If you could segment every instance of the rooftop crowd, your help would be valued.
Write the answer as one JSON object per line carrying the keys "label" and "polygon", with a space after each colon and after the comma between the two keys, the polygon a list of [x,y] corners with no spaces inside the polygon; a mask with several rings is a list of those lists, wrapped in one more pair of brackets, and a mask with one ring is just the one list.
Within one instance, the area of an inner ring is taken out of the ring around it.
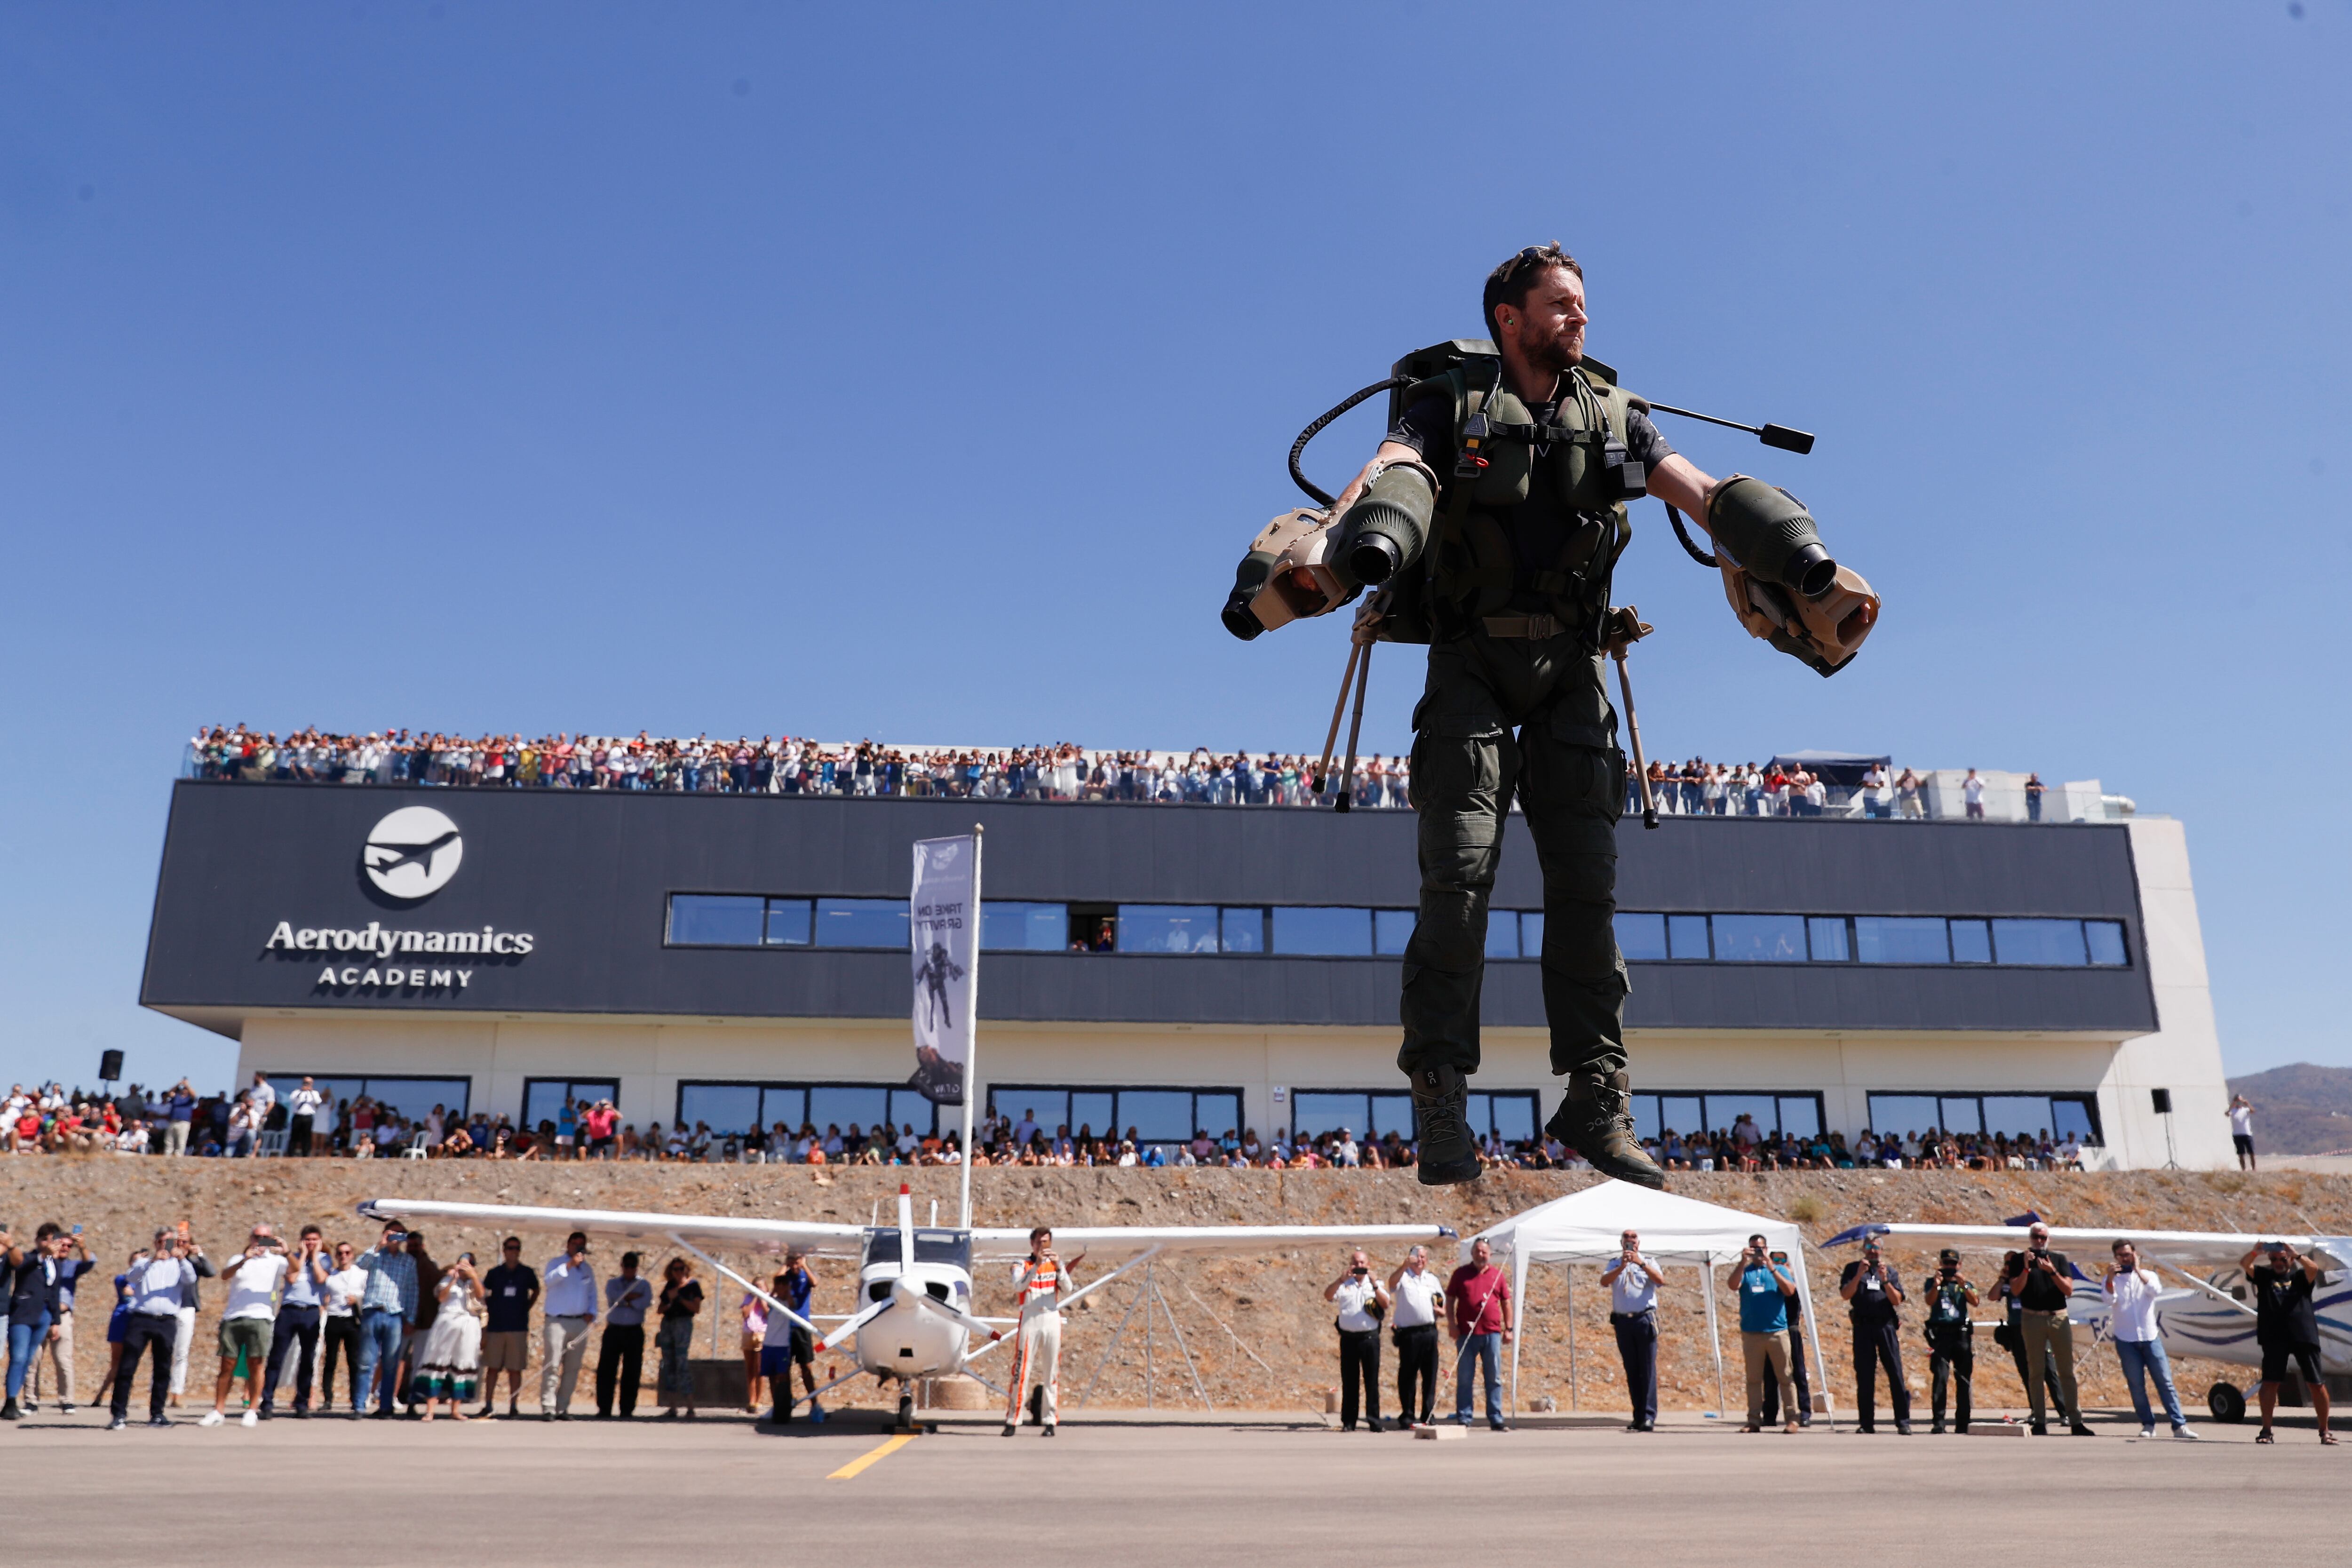
{"label": "rooftop crowd", "polygon": [[[199,1095],[184,1079],[165,1090],[129,1087],[110,1094],[15,1085],[0,1109],[0,1132],[10,1153],[83,1153],[236,1158],[259,1156],[555,1161],[583,1159],[694,1163],[921,1165],[961,1163],[959,1137],[947,1115],[934,1132],[887,1123],[713,1130],[706,1121],[627,1123],[611,1100],[565,1100],[554,1116],[523,1127],[504,1112],[454,1113],[441,1103],[414,1116],[362,1095],[331,1099],[307,1079],[285,1095],[258,1073],[247,1089]],[[1359,1139],[1349,1127],[1261,1138],[1255,1129],[1196,1130],[1192,1140],[1139,1138],[1137,1128],[1042,1127],[1024,1115],[982,1117],[974,1124],[975,1165],[1411,1169],[1415,1144],[1395,1130]],[[1642,1141],[1653,1158],[1670,1170],[1726,1171],[1867,1169],[2081,1170],[2084,1148],[2074,1137],[1915,1131],[1805,1136],[1761,1129],[1744,1113],[1727,1129],[1685,1134],[1668,1128]],[[1490,1133],[1480,1153],[1489,1166],[1525,1169],[1580,1168],[1581,1162],[1549,1137],[1511,1142]]]}

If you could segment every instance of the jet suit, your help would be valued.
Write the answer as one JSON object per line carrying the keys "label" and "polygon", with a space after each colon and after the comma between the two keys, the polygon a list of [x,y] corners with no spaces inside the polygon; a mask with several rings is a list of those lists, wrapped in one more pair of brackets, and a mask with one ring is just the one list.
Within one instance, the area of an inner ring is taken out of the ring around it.
{"label": "jet suit", "polygon": [[1013,1267],[1019,1318],[1013,1371],[1009,1378],[1005,1433],[1010,1436],[1018,1426],[1031,1386],[1041,1388],[1040,1423],[1048,1434],[1057,1426],[1058,1367],[1062,1331],[1061,1302],[1068,1296],[1068,1268],[1056,1258],[1032,1258]]}
{"label": "jet suit", "polygon": [[[1654,468],[1674,453],[1633,400],[1583,367],[1561,374],[1556,401],[1528,406],[1500,386],[1498,372],[1476,364],[1413,387],[1386,439],[1414,448],[1443,479],[1427,584],[1431,647],[1424,695],[1414,711],[1411,775],[1422,881],[1418,921],[1404,954],[1399,1065],[1408,1075],[1439,1066],[1471,1074],[1480,1065],[1479,1009],[1492,891],[1507,816],[1517,800],[1535,844],[1544,882],[1541,979],[1555,1074],[1615,1075],[1626,1068],[1622,1017],[1629,980],[1613,935],[1615,837],[1626,772],[1606,690],[1598,623],[1607,611],[1611,570],[1631,535],[1622,503],[1611,500],[1609,459]],[[1485,460],[1458,456],[1465,418],[1486,412],[1493,420]]]}

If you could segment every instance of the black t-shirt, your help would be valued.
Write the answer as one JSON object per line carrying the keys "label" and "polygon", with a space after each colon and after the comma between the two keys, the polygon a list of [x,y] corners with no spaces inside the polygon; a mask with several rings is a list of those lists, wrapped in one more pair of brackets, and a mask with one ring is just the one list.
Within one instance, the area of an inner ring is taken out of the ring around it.
{"label": "black t-shirt", "polygon": [[1868,1266],[1865,1260],[1857,1259],[1847,1264],[1840,1277],[1841,1292],[1846,1284],[1862,1276],[1861,1284],[1849,1302],[1850,1317],[1856,1326],[1874,1327],[1897,1321],[1896,1309],[1887,1290],[1888,1286],[1899,1289],[1899,1279],[1892,1268],[1882,1266],[1879,1279],[1866,1278]]}
{"label": "black t-shirt", "polygon": [[665,1321],[674,1318],[690,1318],[703,1300],[703,1290],[698,1281],[689,1280],[680,1287],[665,1286],[661,1299],[660,1315]]}
{"label": "black t-shirt", "polygon": [[2037,1267],[2034,1255],[2029,1252],[2024,1255],[2022,1279],[2011,1284],[2017,1300],[2021,1309],[2039,1311],[2066,1310],[2071,1296],[2071,1265],[2065,1255],[2053,1251],[2045,1254],[2055,1277]]}
{"label": "black t-shirt", "polygon": [[488,1270],[481,1279],[487,1309],[486,1332],[517,1332],[529,1331],[530,1304],[537,1293],[540,1280],[530,1266],[499,1264]]}
{"label": "black t-shirt", "polygon": [[[1528,497],[1506,514],[1517,568],[1532,573],[1556,569],[1575,524],[1560,510],[1549,485],[1549,465],[1538,461],[1531,477]],[[1440,478],[1442,486],[1450,489],[1455,443],[1453,399],[1443,393],[1432,393],[1410,404],[1385,437],[1417,451]],[[1622,434],[1630,457],[1650,472],[1675,452],[1640,409],[1629,409]],[[1547,607],[1547,596],[1522,591],[1512,595],[1513,608],[1541,611]],[[1536,423],[1549,423],[1558,418],[1559,399],[1533,405],[1529,411]],[[1548,448],[1538,445],[1536,453],[1539,459]]]}
{"label": "black t-shirt", "polygon": [[2248,1280],[2257,1290],[2257,1340],[2259,1343],[2316,1347],[2321,1342],[2314,1300],[2314,1281],[2299,1266],[2281,1272],[2263,1265],[2248,1272]]}

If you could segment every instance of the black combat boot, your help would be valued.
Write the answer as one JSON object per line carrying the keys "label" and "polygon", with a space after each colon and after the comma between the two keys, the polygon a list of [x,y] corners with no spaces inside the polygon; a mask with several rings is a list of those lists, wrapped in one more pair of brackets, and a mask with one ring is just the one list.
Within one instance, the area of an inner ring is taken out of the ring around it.
{"label": "black combat boot", "polygon": [[1605,1075],[1580,1071],[1570,1076],[1566,1097],[1545,1131],[1578,1153],[1603,1175],[1655,1189],[1665,1188],[1664,1173],[1644,1153],[1633,1131],[1625,1072]]}
{"label": "black combat boot", "polygon": [[1417,1126],[1419,1182],[1425,1185],[1453,1184],[1476,1180],[1483,1171],[1465,1114],[1466,1076],[1452,1067],[1438,1066],[1410,1073]]}

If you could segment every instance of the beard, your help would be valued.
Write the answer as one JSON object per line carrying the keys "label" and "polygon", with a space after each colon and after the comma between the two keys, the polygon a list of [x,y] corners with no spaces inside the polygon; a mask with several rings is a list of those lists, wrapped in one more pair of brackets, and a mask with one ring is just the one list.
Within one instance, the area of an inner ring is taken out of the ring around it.
{"label": "beard", "polygon": [[1532,341],[1523,337],[1519,346],[1526,362],[1532,370],[1557,377],[1581,362],[1581,329],[1572,329],[1541,341]]}

